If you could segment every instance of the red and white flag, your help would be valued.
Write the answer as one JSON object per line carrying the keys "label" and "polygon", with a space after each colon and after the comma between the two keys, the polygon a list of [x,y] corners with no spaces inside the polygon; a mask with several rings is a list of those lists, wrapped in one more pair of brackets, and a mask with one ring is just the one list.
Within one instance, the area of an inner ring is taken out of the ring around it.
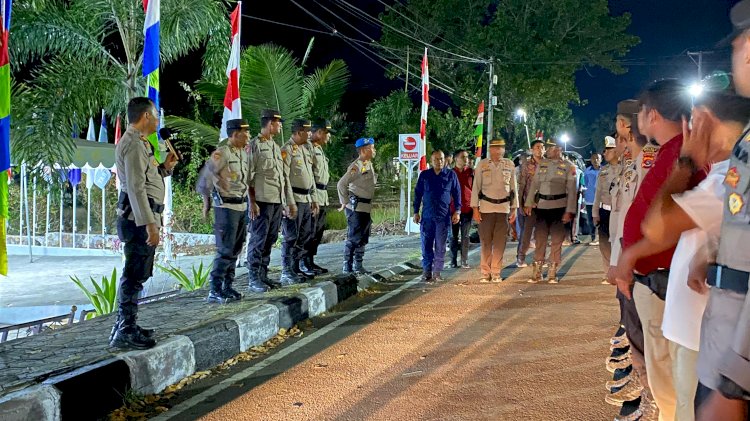
{"label": "red and white flag", "polygon": [[228,137],[226,125],[228,120],[241,118],[241,107],[239,89],[240,63],[240,53],[241,47],[240,42],[241,0],[230,16],[231,26],[231,52],[226,73],[228,78],[228,83],[224,100],[224,111],[220,135],[220,139],[224,139]]}
{"label": "red and white flag", "polygon": [[429,105],[429,71],[428,66],[427,47],[425,51],[422,64],[422,101],[421,114],[420,137],[419,154],[420,158],[419,167],[420,171],[427,169],[426,154],[426,131],[427,117]]}
{"label": "red and white flag", "polygon": [[118,114],[116,118],[115,133],[114,144],[118,144],[121,137],[121,128],[120,115]]}

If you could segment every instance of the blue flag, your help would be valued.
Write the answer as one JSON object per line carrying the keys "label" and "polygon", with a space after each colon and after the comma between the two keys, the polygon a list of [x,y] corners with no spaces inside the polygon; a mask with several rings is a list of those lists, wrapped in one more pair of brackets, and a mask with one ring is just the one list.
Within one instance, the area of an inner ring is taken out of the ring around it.
{"label": "blue flag", "polygon": [[107,128],[106,118],[104,109],[102,109],[102,116],[100,128],[99,133],[99,137],[98,142],[101,143],[108,143]]}

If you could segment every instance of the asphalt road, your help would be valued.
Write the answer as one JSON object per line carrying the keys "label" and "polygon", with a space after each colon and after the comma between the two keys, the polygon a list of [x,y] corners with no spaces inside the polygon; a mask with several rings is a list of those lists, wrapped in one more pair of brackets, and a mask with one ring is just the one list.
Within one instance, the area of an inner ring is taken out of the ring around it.
{"label": "asphalt road", "polygon": [[[608,339],[617,327],[618,310],[613,287],[601,285],[601,260],[597,247],[578,246],[565,248],[561,282],[556,285],[526,283],[531,269],[505,269],[502,284],[479,284],[477,269],[444,272],[447,282],[427,286],[417,281],[418,272],[383,286],[380,292],[348,301],[342,308],[312,322],[301,337],[290,339],[263,359],[245,363],[187,387],[168,404],[172,408],[157,419],[256,420],[611,420],[618,410],[604,402],[604,381],[611,379],[603,364],[609,354]],[[472,253],[472,267],[478,266],[478,253]],[[513,262],[510,249],[504,261]]]}

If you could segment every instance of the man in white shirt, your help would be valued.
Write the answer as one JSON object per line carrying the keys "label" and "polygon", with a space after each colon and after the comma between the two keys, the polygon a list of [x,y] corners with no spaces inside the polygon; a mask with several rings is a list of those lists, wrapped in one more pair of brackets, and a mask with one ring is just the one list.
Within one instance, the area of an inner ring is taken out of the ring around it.
{"label": "man in white shirt", "polygon": [[[728,93],[709,91],[697,102],[693,111],[693,130],[684,122],[684,140],[680,158],[645,219],[642,228],[645,240],[633,246],[655,253],[668,249],[677,244],[669,275],[662,326],[648,326],[652,329],[662,329],[664,338],[668,341],[668,355],[661,355],[662,364],[670,365],[675,397],[675,420],[694,420],[694,402],[698,379],[696,371],[701,321],[708,297],[688,288],[688,268],[698,253],[707,253],[718,240],[721,223],[725,191],[724,180],[729,168],[729,157],[733,146],[750,117],[750,100]],[[707,178],[691,190],[686,190],[694,173],[713,163]]]}

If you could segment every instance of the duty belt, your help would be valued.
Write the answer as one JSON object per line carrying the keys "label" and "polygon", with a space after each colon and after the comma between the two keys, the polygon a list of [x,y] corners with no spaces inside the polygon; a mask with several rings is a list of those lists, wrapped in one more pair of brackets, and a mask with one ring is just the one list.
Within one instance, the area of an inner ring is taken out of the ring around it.
{"label": "duty belt", "polygon": [[[132,207],[130,203],[128,194],[125,192],[120,192],[118,200],[118,204],[117,208],[122,211],[120,215],[122,218],[127,219],[132,211]],[[161,204],[157,204],[152,198],[148,198],[149,206],[153,213],[160,214],[165,210],[165,205]]]}
{"label": "duty belt", "polygon": [[718,265],[710,265],[707,276],[707,281],[709,285],[717,287],[717,288],[730,290],[745,295],[748,293],[748,282],[750,279],[750,273],[729,268],[729,267]]}
{"label": "duty belt", "polygon": [[222,196],[221,198],[224,203],[229,204],[242,204],[247,202],[248,200],[247,196],[241,197],[226,197]]}
{"label": "duty belt", "polygon": [[479,195],[479,199],[482,200],[495,204],[501,204],[512,201],[510,196],[508,196],[502,199],[496,199],[488,197],[482,192],[480,191]]}
{"label": "duty belt", "polygon": [[292,187],[293,194],[294,193],[302,195],[307,195],[311,194],[312,189],[307,189],[295,187]]}
{"label": "duty belt", "polygon": [[634,272],[634,279],[640,283],[646,286],[659,298],[663,301],[665,301],[668,282],[669,272],[668,268],[663,270],[656,270],[651,272],[647,275],[642,275]]}
{"label": "duty belt", "polygon": [[549,195],[539,194],[539,198],[544,200],[548,200],[550,201],[562,199],[567,197],[567,194]]}
{"label": "duty belt", "polygon": [[327,185],[326,184],[322,184],[316,183],[316,188],[319,190],[325,190],[327,189]]}
{"label": "duty belt", "polygon": [[370,204],[372,199],[367,198],[363,198],[355,195],[351,195],[350,198],[351,200],[352,198],[356,199],[356,202],[361,203]]}

